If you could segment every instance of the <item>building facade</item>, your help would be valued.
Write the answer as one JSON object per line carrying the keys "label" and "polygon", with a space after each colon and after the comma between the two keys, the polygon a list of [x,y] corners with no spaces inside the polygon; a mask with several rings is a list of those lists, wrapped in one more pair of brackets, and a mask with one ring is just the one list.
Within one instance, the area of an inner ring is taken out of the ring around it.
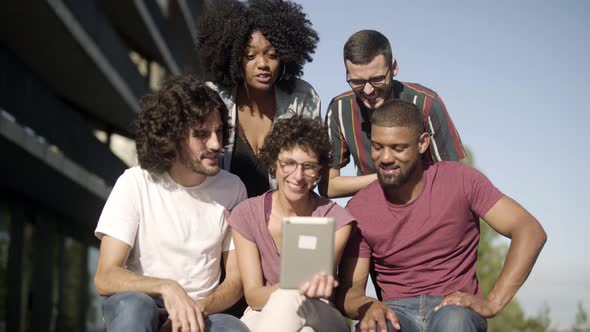
{"label": "building facade", "polygon": [[105,201],[118,176],[136,162],[131,124],[139,110],[138,98],[156,88],[164,77],[198,69],[193,52],[196,21],[204,9],[204,1],[182,0],[8,0],[0,2],[0,331],[103,331],[101,300],[96,294],[93,284],[99,243],[92,234]]}

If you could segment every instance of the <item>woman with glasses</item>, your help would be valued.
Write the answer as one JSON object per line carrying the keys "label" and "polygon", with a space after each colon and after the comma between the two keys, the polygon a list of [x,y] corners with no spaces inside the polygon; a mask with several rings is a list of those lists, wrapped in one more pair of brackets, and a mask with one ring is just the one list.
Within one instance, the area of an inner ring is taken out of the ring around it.
{"label": "woman with glasses", "polygon": [[197,39],[200,59],[206,78],[216,85],[230,112],[229,122],[232,127],[222,161],[223,168],[239,176],[244,183],[249,197],[260,195],[271,188],[270,178],[259,158],[264,139],[271,129],[275,120],[299,114],[314,118],[320,117],[320,99],[312,86],[299,78],[303,72],[303,65],[312,59],[319,38],[299,5],[290,1],[278,0],[213,0],[211,8],[201,22]]}
{"label": "woman with glasses", "polygon": [[334,217],[336,226],[334,251],[336,268],[339,262],[352,227],[353,217],[343,208],[331,201],[318,195],[312,191],[331,161],[331,145],[327,131],[320,121],[300,116],[295,116],[288,119],[278,120],[265,141],[261,153],[261,158],[276,181],[278,189],[269,191],[257,197],[247,199],[233,209],[228,221],[231,226],[239,264],[246,300],[249,306],[241,320],[253,331],[349,331],[346,320],[329,302],[337,282],[333,275],[319,274],[304,284],[300,290],[279,289],[279,274],[282,220],[286,217],[297,216]]}

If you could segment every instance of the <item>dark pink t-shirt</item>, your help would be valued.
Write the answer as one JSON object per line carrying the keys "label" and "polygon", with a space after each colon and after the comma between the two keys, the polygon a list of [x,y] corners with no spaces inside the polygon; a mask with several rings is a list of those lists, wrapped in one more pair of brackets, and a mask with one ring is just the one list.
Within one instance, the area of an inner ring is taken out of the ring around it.
{"label": "dark pink t-shirt", "polygon": [[[272,285],[279,282],[280,260],[280,254],[268,229],[268,224],[272,202],[272,190],[262,195],[245,200],[236,206],[231,212],[228,222],[232,228],[249,241],[254,242],[257,246],[259,251],[264,285]],[[311,215],[315,217],[331,217],[335,218],[335,229],[339,229],[355,220],[347,210],[328,199],[319,196],[319,201],[318,205]]]}
{"label": "dark pink t-shirt", "polygon": [[444,296],[459,290],[475,295],[480,295],[478,282],[476,276],[476,262],[479,239],[479,217],[484,216],[503,195],[483,174],[473,168],[457,162],[446,162],[442,161],[426,167],[424,174],[425,185],[422,191],[415,200],[405,205],[395,205],[388,202],[378,181],[374,182],[356,194],[347,204],[347,208],[357,221],[357,228],[353,231],[344,255],[351,257],[370,257],[377,275],[376,279],[384,301],[426,295]]}

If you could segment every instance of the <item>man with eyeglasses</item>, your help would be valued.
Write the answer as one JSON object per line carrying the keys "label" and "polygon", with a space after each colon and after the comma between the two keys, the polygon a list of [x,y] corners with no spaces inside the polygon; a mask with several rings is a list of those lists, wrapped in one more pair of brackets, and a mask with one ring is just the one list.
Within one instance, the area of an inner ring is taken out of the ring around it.
{"label": "man with eyeglasses", "polygon": [[[401,82],[394,79],[398,71],[398,64],[392,53],[388,39],[378,31],[370,30],[361,30],[352,35],[344,45],[344,59],[347,75],[347,80],[352,90],[333,98],[328,108],[326,120],[334,150],[333,160],[328,179],[323,179],[319,189],[325,197],[341,197],[354,195],[358,191],[377,179],[375,168],[370,158],[371,115],[375,109],[389,99],[401,99],[417,105],[424,115],[425,128],[431,136],[431,145],[429,153],[424,154],[425,158],[434,162],[442,160],[459,161],[466,158],[459,135],[440,97],[433,91],[418,84]],[[351,153],[354,159],[357,176],[341,176],[340,169],[349,163]]]}

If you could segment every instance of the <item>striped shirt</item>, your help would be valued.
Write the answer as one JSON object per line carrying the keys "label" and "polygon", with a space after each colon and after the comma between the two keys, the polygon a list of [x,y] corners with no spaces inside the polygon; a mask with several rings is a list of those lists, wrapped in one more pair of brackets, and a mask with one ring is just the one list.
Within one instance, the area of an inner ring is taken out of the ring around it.
{"label": "striped shirt", "polygon": [[[329,105],[326,117],[326,123],[329,129],[334,155],[332,168],[340,169],[349,163],[351,153],[354,159],[357,175],[365,175],[375,173],[376,171],[370,156],[371,146],[370,137],[371,133],[370,112],[363,105],[358,103],[354,91],[349,91],[334,98]],[[433,91],[418,84],[401,82],[394,80],[393,88],[395,98],[410,102],[416,105],[424,114],[425,127],[431,136],[430,151],[425,154],[426,159],[432,161],[458,161],[465,158],[463,147],[458,133],[447,111],[441,98]]]}

